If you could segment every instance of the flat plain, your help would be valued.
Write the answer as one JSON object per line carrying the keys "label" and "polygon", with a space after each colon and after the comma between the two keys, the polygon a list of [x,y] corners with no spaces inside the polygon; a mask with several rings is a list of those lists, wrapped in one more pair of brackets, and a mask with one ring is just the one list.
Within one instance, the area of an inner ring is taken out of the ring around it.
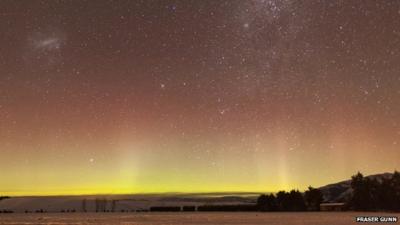
{"label": "flat plain", "polygon": [[14,213],[16,214],[0,214],[0,225],[81,225],[85,224],[90,225],[94,224],[101,225],[112,225],[116,224],[133,225],[181,225],[185,224],[192,225],[226,225],[230,224],[235,225],[304,225],[341,225],[356,224],[355,219],[356,216],[393,216],[400,217],[399,213],[335,212],[325,212],[287,213],[283,212],[279,213],[224,213],[220,212],[212,213],[194,212],[196,213],[46,213],[24,214]]}

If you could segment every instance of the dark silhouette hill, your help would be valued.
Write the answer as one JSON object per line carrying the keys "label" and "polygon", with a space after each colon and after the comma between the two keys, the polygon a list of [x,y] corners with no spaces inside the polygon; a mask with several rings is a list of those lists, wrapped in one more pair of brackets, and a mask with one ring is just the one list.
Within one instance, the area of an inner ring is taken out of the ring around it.
{"label": "dark silhouette hill", "polygon": [[[343,181],[336,183],[327,185],[317,188],[322,191],[323,195],[324,202],[347,202],[351,196],[353,189],[352,191],[351,184],[351,179]],[[390,179],[393,175],[393,173],[381,173],[383,174],[378,174],[367,176],[366,175],[367,178],[376,179],[381,182],[383,178],[385,178]]]}

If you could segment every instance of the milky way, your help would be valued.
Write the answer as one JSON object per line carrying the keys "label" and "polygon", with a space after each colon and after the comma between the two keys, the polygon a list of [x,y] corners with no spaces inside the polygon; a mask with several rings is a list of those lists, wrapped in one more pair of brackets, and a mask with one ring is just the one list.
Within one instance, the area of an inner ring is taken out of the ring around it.
{"label": "milky way", "polygon": [[282,1],[268,0],[192,1],[64,1],[0,2],[0,155],[0,171],[7,171],[1,175],[0,193],[13,195],[36,194],[127,193],[152,192],[273,191],[293,188],[304,189],[309,185],[318,186],[348,178],[359,170],[367,174],[394,171],[400,163],[400,3],[396,1]]}

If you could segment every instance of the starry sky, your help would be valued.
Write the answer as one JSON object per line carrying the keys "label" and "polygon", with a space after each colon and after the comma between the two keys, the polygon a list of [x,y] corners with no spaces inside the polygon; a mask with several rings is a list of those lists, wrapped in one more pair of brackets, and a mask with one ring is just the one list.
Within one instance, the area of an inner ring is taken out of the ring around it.
{"label": "starry sky", "polygon": [[368,174],[394,171],[400,164],[400,1],[363,1],[221,0],[51,1],[24,1],[2,0],[0,8],[0,194],[17,195],[176,192],[213,192],[236,191],[267,192],[295,188],[303,190],[309,185],[316,187],[346,179],[358,171]]}

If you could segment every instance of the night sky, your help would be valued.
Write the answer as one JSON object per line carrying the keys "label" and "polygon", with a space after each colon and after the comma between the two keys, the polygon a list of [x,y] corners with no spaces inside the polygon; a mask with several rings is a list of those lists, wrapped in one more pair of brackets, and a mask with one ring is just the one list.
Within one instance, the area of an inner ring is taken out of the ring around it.
{"label": "night sky", "polygon": [[400,1],[314,1],[268,0],[102,1],[25,1],[1,0],[0,8],[0,194],[17,195],[172,192],[274,191],[295,188],[303,190],[309,185],[316,187],[346,179],[358,171],[368,174],[394,171],[400,164]]}

